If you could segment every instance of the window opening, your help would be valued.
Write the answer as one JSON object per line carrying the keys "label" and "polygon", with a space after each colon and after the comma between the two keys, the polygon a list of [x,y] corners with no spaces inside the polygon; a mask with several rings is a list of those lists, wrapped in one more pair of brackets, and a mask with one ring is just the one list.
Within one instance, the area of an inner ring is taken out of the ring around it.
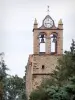
{"label": "window opening", "polygon": [[57,40],[57,38],[55,34],[51,34],[53,35],[50,35],[51,41],[50,40],[51,45],[51,49],[50,47],[51,50],[51,53],[56,53]]}
{"label": "window opening", "polygon": [[44,67],[46,66],[42,65],[42,69],[46,68]]}
{"label": "window opening", "polygon": [[45,36],[46,35],[42,34],[39,36],[39,40],[40,44],[39,43],[40,47],[40,52],[45,52]]}

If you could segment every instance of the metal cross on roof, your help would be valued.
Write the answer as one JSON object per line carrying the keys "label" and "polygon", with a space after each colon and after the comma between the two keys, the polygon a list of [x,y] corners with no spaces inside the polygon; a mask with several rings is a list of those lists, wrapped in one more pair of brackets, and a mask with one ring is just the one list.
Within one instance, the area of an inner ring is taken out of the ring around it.
{"label": "metal cross on roof", "polygon": [[49,16],[49,6],[47,6],[47,12]]}

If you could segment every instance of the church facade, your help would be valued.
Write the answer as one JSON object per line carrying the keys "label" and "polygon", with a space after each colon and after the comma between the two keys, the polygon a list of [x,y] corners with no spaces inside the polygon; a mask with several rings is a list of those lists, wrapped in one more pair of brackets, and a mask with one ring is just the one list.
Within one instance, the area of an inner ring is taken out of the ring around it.
{"label": "church facade", "polygon": [[38,27],[38,24],[36,19],[35,18],[33,29],[33,54],[29,55],[28,61],[26,69],[26,91],[28,99],[29,97],[29,96],[32,90],[36,89],[41,83],[43,79],[51,77],[50,76],[50,74],[57,64],[57,60],[58,60],[61,55],[62,57],[63,51],[63,24],[61,18],[58,23],[58,27],[55,26],[55,22],[54,21],[49,14],[43,19],[41,27]]}

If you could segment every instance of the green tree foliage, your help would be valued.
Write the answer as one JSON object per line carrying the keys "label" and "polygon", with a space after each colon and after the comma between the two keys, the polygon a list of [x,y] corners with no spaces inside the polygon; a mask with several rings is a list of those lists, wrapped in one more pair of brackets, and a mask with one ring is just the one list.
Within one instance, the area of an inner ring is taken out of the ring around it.
{"label": "green tree foliage", "polygon": [[25,79],[23,78],[21,78],[16,75],[15,76],[11,76],[8,78],[6,79],[8,80],[7,83],[7,97],[8,99],[6,100],[25,100],[26,99],[25,90]]}
{"label": "green tree foliage", "polygon": [[3,53],[0,54],[1,59],[0,64],[0,100],[26,100],[25,87],[25,76],[22,78],[18,77],[17,75],[13,76],[7,74],[7,71],[8,69],[5,64],[3,57]]}
{"label": "green tree foliage", "polygon": [[8,69],[6,66],[4,61],[3,58],[4,53],[0,53],[0,59],[1,57],[0,64],[0,100],[4,100],[6,96],[6,83],[7,73],[6,72]]}
{"label": "green tree foliage", "polygon": [[36,90],[32,91],[31,95],[30,96],[30,100],[75,100],[75,42],[73,39],[72,42],[70,49],[71,47],[71,51],[65,51],[64,55],[58,60],[58,67],[57,65],[55,69],[51,74],[51,78],[43,81],[41,85]]}

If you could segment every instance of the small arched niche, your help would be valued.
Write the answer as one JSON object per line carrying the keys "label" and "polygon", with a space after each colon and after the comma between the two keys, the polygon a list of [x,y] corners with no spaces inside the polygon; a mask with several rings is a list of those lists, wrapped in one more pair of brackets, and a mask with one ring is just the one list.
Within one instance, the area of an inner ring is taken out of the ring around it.
{"label": "small arched niche", "polygon": [[39,33],[39,46],[40,44],[39,48],[40,46],[39,50],[40,48],[40,53],[45,53],[45,46],[46,38],[46,34],[44,32],[40,32],[42,33]]}
{"label": "small arched niche", "polygon": [[55,32],[51,34],[50,37],[50,46],[51,44],[50,50],[51,55],[52,54],[56,54],[57,52],[57,32],[56,34]]}

